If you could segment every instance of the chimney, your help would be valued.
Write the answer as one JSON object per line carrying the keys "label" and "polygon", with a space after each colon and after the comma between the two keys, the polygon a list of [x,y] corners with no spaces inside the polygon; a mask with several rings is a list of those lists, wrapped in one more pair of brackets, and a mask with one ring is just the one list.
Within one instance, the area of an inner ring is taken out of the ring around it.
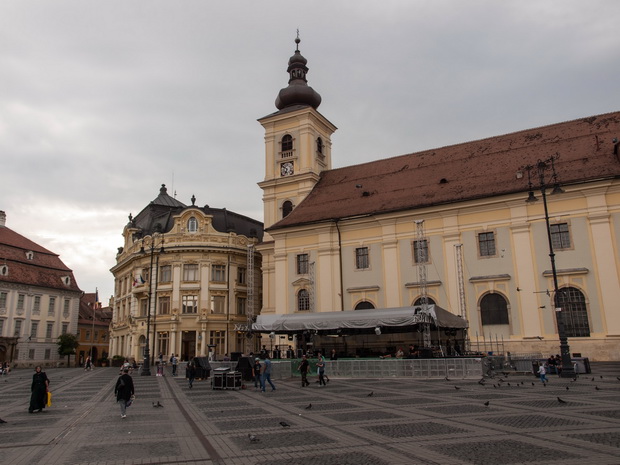
{"label": "chimney", "polygon": [[0,210],[0,227],[5,227],[6,221],[6,214],[5,212]]}

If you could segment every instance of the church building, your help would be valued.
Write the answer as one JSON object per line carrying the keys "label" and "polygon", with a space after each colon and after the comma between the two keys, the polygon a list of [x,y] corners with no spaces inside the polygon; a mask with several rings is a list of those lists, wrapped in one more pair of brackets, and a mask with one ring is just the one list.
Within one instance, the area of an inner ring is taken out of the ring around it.
{"label": "church building", "polygon": [[[450,329],[430,333],[430,345],[440,349],[456,342],[469,351],[559,354],[559,321],[572,351],[594,360],[620,359],[619,265],[620,213],[620,112],[597,115],[336,169],[332,168],[332,137],[337,127],[318,111],[322,98],[307,82],[307,60],[300,54],[298,37],[296,50],[288,63],[289,85],[278,93],[275,112],[258,119],[265,131],[265,177],[258,185],[263,189],[265,235],[258,248],[262,255],[263,306],[254,329],[285,340],[280,344],[311,345],[351,356],[360,355],[360,341],[347,343],[353,333],[365,334],[362,344],[380,351],[386,347],[423,343],[422,336],[410,327],[395,332],[390,323],[376,324],[372,331],[348,331],[358,312],[372,310],[377,318],[418,305],[436,307],[467,320],[467,329],[456,334]],[[326,326],[325,321],[340,319],[336,326]]]}

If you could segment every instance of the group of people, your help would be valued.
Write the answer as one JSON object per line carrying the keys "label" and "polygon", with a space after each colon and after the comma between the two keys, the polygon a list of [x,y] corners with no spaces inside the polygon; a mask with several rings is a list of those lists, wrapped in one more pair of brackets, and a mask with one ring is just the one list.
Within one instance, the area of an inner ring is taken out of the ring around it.
{"label": "group of people", "polygon": [[260,390],[261,392],[265,392],[267,382],[274,392],[277,389],[271,380],[272,364],[269,354],[266,352],[262,354],[262,357],[256,357],[252,368],[252,372],[254,379],[254,384],[255,390]]}
{"label": "group of people", "polygon": [[[318,378],[319,387],[326,386],[329,379],[325,371],[326,366],[325,359],[319,351],[317,358],[317,363],[316,363]],[[310,368],[310,364],[307,356],[303,354],[300,364],[298,365],[298,369],[301,375],[301,386],[306,387],[310,385],[308,379],[308,375]],[[335,350],[333,350],[332,353],[331,360],[336,360],[337,358]]]}

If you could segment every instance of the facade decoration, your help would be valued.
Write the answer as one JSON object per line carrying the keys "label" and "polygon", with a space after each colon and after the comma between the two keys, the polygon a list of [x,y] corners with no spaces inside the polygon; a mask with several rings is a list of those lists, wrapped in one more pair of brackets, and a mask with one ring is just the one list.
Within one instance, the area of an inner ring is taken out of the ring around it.
{"label": "facade decoration", "polygon": [[[182,361],[197,356],[221,358],[226,354],[250,352],[257,340],[247,338],[247,297],[251,287],[260,296],[260,257],[252,247],[262,239],[263,227],[260,222],[224,209],[196,206],[194,197],[189,207],[168,195],[166,187],[162,184],[159,195],[135,217],[131,215],[123,231],[124,245],[119,250],[116,264],[111,270],[115,279],[112,321],[110,327],[110,355],[135,359],[138,363],[144,359],[147,342],[151,360],[157,360],[160,353],[167,361],[174,352]],[[247,267],[249,250],[253,255],[251,262],[256,269],[249,273]],[[254,282],[249,282],[248,276],[254,276]]]}

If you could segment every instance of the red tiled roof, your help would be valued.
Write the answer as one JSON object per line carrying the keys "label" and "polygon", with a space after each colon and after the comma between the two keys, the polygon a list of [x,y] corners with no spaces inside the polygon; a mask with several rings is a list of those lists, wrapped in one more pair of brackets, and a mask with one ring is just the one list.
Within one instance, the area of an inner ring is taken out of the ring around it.
{"label": "red tiled roof", "polygon": [[[10,268],[7,276],[0,276],[0,281],[30,285],[49,288],[76,291],[80,291],[72,272],[60,259],[59,256],[10,229],[3,226],[0,230],[0,265],[5,264]],[[25,254],[29,251],[33,251],[33,259],[29,260]],[[62,278],[69,277],[70,281],[69,285],[64,285]]]}
{"label": "red tiled roof", "polygon": [[489,138],[322,172],[319,181],[306,198],[285,218],[267,229],[271,230],[344,218],[393,212],[527,191],[527,173],[519,180],[515,175],[522,166],[535,164],[540,159],[544,159],[557,153],[560,157],[554,164],[562,185],[620,176],[620,160],[614,152],[613,138],[620,138],[620,111]]}

